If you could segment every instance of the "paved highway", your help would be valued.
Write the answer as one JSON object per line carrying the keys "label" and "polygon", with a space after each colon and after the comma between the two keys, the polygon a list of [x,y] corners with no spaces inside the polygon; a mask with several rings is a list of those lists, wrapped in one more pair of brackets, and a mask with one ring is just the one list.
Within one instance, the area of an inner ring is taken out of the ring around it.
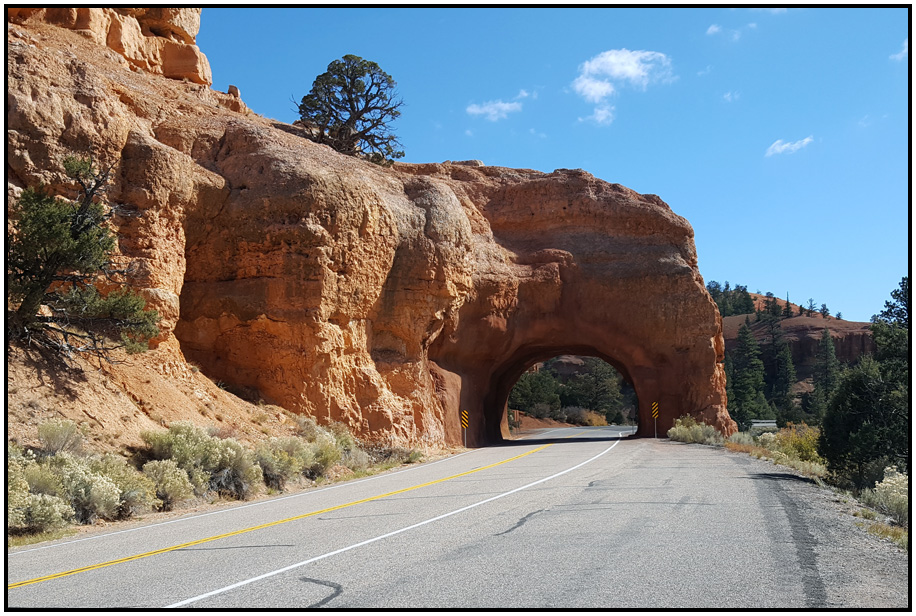
{"label": "paved highway", "polygon": [[[620,438],[627,428],[598,427],[544,431],[504,446],[476,450],[396,472],[174,520],[9,552],[7,606],[14,608],[468,608],[472,607],[569,608],[705,608],[906,607],[907,559],[889,548],[851,562],[847,524],[841,530],[814,502],[824,491],[760,461],[715,449],[660,440]],[[888,588],[874,590],[877,578]]]}

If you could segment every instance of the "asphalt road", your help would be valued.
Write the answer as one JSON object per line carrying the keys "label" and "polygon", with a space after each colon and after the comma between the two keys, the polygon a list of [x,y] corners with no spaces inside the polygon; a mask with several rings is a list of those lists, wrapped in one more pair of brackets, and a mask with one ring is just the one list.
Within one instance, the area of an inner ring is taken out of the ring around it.
{"label": "asphalt road", "polygon": [[[890,548],[851,560],[845,537],[813,500],[822,490],[772,465],[718,449],[674,443],[664,440],[619,438],[625,427],[548,430],[508,445],[476,450],[396,472],[165,522],[10,552],[7,558],[7,606],[11,608],[474,608],[712,608],[907,607],[907,558]],[[865,593],[878,579],[888,588]]]}

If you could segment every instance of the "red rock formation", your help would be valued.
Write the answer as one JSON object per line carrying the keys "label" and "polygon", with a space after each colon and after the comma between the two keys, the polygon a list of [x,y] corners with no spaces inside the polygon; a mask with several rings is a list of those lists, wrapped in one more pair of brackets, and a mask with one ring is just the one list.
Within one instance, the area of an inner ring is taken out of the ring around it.
{"label": "red rock formation", "polygon": [[691,226],[658,198],[605,182],[577,169],[550,173],[482,166],[474,162],[380,167],[341,155],[301,138],[298,129],[237,110],[238,99],[199,86],[127,69],[120,58],[88,38],[43,23],[34,15],[25,25],[8,28],[8,193],[42,180],[62,194],[73,194],[60,169],[64,154],[92,149],[102,160],[120,160],[110,197],[143,214],[120,222],[120,250],[141,265],[137,286],[163,317],[160,352],[195,360],[208,375],[302,414],[345,422],[365,437],[403,442],[461,443],[459,410],[471,411],[470,445],[507,436],[505,402],[515,380],[530,364],[559,354],[596,355],[614,365],[633,383],[640,400],[640,434],[652,434],[650,403],[659,402],[661,434],[682,414],[693,414],[729,433],[736,429],[725,409],[722,322],[699,274]]}
{"label": "red rock formation", "polygon": [[[820,314],[810,317],[794,317],[778,321],[780,329],[791,350],[798,380],[802,381],[812,376],[822,332],[826,328],[830,333],[834,343],[837,359],[846,364],[854,364],[862,355],[875,353],[876,348],[867,323],[846,321],[833,318],[824,319]],[[751,330],[758,342],[762,344],[768,343],[770,339],[768,328],[763,322],[755,322],[755,314],[730,316],[723,319],[723,329],[726,350],[731,351],[737,343],[738,330],[749,318]]]}
{"label": "red rock formation", "polygon": [[97,43],[111,48],[122,56],[130,67],[176,79],[187,79],[195,83],[211,85],[212,77],[208,61],[194,43],[200,26],[201,8],[126,8],[52,7],[48,8],[8,8],[7,13],[9,21],[23,23],[29,20],[46,22],[76,31]]}

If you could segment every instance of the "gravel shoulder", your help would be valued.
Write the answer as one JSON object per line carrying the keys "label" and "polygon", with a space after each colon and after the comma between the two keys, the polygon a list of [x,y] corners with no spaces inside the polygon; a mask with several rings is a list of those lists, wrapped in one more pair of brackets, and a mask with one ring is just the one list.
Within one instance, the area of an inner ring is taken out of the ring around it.
{"label": "gravel shoulder", "polygon": [[891,542],[868,533],[866,529],[871,522],[852,515],[864,507],[852,496],[818,484],[790,468],[743,454],[722,449],[722,455],[744,458],[754,471],[763,475],[779,486],[778,498],[790,521],[792,533],[786,540],[794,540],[800,563],[806,572],[804,582],[810,607],[833,608],[871,608],[910,609],[909,553]]}

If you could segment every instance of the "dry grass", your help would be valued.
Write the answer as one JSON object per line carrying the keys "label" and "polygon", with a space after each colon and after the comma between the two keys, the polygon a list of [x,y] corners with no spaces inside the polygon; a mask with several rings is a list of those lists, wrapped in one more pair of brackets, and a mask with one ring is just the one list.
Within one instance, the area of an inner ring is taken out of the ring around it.
{"label": "dry grass", "polygon": [[881,522],[876,522],[866,527],[864,523],[858,523],[858,526],[865,527],[868,532],[881,538],[891,541],[908,552],[909,552],[909,542],[908,529],[897,526],[888,525]]}
{"label": "dry grass", "polygon": [[42,542],[56,540],[76,534],[78,532],[76,526],[70,526],[62,528],[38,533],[29,533],[19,534],[9,533],[7,536],[7,548],[20,547]]}

